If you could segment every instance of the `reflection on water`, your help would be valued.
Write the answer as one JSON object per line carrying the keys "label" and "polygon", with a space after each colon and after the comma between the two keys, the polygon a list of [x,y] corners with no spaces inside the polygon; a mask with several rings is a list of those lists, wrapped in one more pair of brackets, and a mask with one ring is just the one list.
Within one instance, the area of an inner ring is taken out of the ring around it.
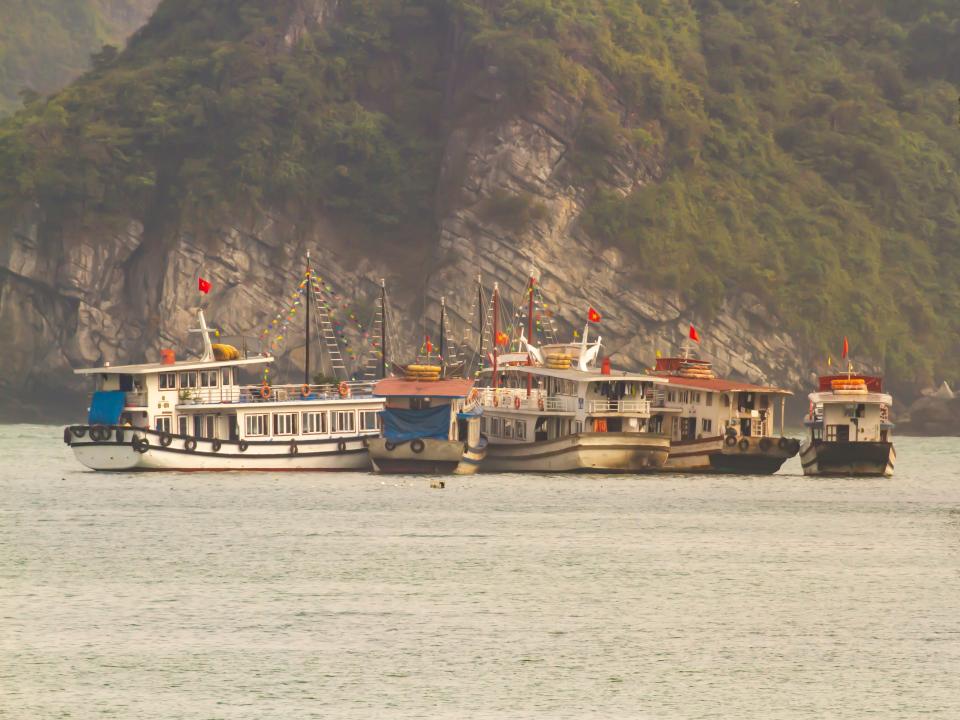
{"label": "reflection on water", "polygon": [[268,474],[102,475],[81,471],[60,442],[58,428],[0,427],[0,617],[0,717],[242,718],[519,717],[773,718],[960,717],[960,483],[956,478],[960,441],[943,439],[899,439],[897,475],[893,480],[805,479],[795,459],[773,478],[657,476],[626,478],[487,476],[449,480],[446,490],[431,490],[426,479],[347,475]]}

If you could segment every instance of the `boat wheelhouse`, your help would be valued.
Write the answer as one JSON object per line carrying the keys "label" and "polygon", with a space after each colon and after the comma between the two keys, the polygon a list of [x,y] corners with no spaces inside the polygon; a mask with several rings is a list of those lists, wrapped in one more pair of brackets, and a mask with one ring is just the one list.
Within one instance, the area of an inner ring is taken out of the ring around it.
{"label": "boat wheelhouse", "polygon": [[106,365],[74,372],[95,378],[98,386],[92,397],[87,424],[66,427],[63,437],[81,463],[94,470],[358,470],[369,468],[365,444],[379,433],[379,415],[384,401],[371,395],[371,384],[342,382],[336,385],[295,385],[243,384],[243,372],[271,364],[275,358],[260,356],[244,358],[231,346],[210,344],[209,333],[201,310],[199,331],[203,334],[205,351],[199,359],[178,361],[168,352],[160,362],[121,366]]}
{"label": "boat wheelhouse", "polygon": [[777,472],[786,460],[796,455],[799,449],[799,441],[784,435],[785,403],[791,392],[779,388],[717,378],[709,361],[690,358],[688,349],[684,357],[658,358],[654,372],[668,383],[656,389],[652,421],[657,428],[671,437],[671,451],[663,470],[711,473],[770,474]]}
{"label": "boat wheelhouse", "polygon": [[810,410],[804,422],[809,433],[799,453],[805,475],[876,476],[893,476],[896,455],[892,440],[893,425],[889,413],[893,402],[892,396],[883,391],[882,377],[849,374],[820,377],[818,391],[809,395]]}

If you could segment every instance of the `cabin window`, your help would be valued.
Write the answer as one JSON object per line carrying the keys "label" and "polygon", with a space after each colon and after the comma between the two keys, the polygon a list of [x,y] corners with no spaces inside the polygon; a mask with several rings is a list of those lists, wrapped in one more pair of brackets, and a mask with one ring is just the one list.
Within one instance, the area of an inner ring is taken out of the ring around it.
{"label": "cabin window", "polygon": [[713,394],[714,393],[709,392],[705,393],[705,403],[707,407],[711,407],[713,404]]}
{"label": "cabin window", "polygon": [[501,434],[502,419],[498,418],[491,418],[491,434],[495,436],[500,436]]}
{"label": "cabin window", "polygon": [[723,397],[723,406],[725,407],[729,407],[731,403],[731,400],[729,395],[725,394],[721,397]]}
{"label": "cabin window", "polygon": [[352,411],[338,411],[336,414],[336,432],[353,432],[355,429],[355,413]]}
{"label": "cabin window", "polygon": [[190,389],[198,387],[197,373],[194,370],[189,372],[184,372],[180,373],[180,385],[181,389]]}
{"label": "cabin window", "polygon": [[245,416],[245,436],[266,436],[268,429],[268,416],[265,414],[253,414]]}
{"label": "cabin window", "polygon": [[208,388],[217,387],[218,371],[214,370],[210,370],[208,371],[202,371],[199,373],[200,383],[200,387]]}
{"label": "cabin window", "polygon": [[222,386],[227,386],[231,385],[231,372],[230,368],[223,368],[221,374],[222,382]]}
{"label": "cabin window", "polygon": [[203,437],[204,425],[204,420],[203,416],[199,415],[195,415],[193,418],[193,433],[194,437]]}
{"label": "cabin window", "polygon": [[310,411],[302,413],[302,418],[303,432],[306,434],[325,434],[328,432],[327,417],[327,412]]}
{"label": "cabin window", "polygon": [[480,429],[482,433],[486,433],[487,431],[487,418],[485,417],[481,417],[480,424]]}
{"label": "cabin window", "polygon": [[671,390],[667,392],[667,398],[668,402],[675,402],[675,392]]}
{"label": "cabin window", "polygon": [[360,411],[360,430],[379,430],[379,411]]}
{"label": "cabin window", "polygon": [[696,404],[700,404],[701,402],[701,393],[697,392],[696,394],[695,392],[695,400]]}
{"label": "cabin window", "polygon": [[178,434],[182,436],[188,435],[188,417],[182,415],[178,417]]}
{"label": "cabin window", "polygon": [[205,432],[204,437],[212,439],[217,437],[216,428],[216,415],[207,415],[205,418]]}
{"label": "cabin window", "polygon": [[828,425],[826,428],[826,440],[829,442],[836,442],[837,438],[837,430],[838,426],[834,425]]}
{"label": "cabin window", "polygon": [[526,422],[522,421],[517,421],[516,430],[516,439],[521,440],[526,440]]}
{"label": "cabin window", "polygon": [[702,432],[707,433],[712,431],[712,419],[702,419],[701,426]]}
{"label": "cabin window", "polygon": [[506,420],[504,423],[504,438],[512,439],[514,435],[514,422],[510,420]]}
{"label": "cabin window", "polygon": [[240,385],[240,367],[233,367],[233,385]]}
{"label": "cabin window", "polygon": [[172,428],[172,416],[158,416],[156,419],[156,431],[164,433],[170,433]]}
{"label": "cabin window", "polygon": [[174,390],[177,388],[176,373],[163,373],[158,376],[158,386],[160,390]]}
{"label": "cabin window", "polygon": [[297,413],[275,413],[273,416],[273,431],[274,435],[292,435],[297,433]]}
{"label": "cabin window", "polygon": [[815,440],[823,440],[823,431],[822,427],[817,426],[812,429],[812,438]]}

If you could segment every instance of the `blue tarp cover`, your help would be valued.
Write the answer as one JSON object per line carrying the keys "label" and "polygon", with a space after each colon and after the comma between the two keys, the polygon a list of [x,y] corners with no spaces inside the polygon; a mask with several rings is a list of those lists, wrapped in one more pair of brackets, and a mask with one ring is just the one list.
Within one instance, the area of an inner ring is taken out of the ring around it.
{"label": "blue tarp cover", "polygon": [[420,438],[426,438],[447,439],[449,434],[450,408],[447,404],[434,408],[418,410],[384,409],[381,413],[383,424],[383,432],[386,439],[395,442],[405,442]]}
{"label": "blue tarp cover", "polygon": [[94,393],[89,411],[88,421],[89,425],[117,425],[125,403],[125,391],[101,391]]}

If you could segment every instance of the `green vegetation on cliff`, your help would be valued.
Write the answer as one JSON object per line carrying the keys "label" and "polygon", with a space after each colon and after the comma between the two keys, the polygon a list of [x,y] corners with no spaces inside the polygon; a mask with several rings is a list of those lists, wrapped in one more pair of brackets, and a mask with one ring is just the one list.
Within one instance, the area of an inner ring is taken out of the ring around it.
{"label": "green vegetation on cliff", "polygon": [[145,21],[158,0],[6,0],[0,4],[0,114],[11,111],[20,105],[20,93],[24,90],[46,93],[60,88],[89,68],[91,54],[98,52],[104,44],[122,46],[125,38]]}
{"label": "green vegetation on cliff", "polygon": [[[301,22],[305,9],[320,10],[321,0],[166,0],[120,56],[100,55],[93,71],[51,99],[37,99],[0,126],[0,201],[12,208],[37,200],[54,220],[124,217],[212,219],[221,211],[271,206],[346,214],[394,234],[421,227],[434,216],[445,129],[469,116],[470,123],[493,123],[512,114],[552,110],[561,95],[583,110],[564,171],[588,193],[583,230],[600,245],[619,245],[647,286],[674,288],[709,314],[729,290],[749,291],[759,297],[811,346],[824,349],[842,335],[884,363],[895,380],[920,383],[960,375],[960,251],[955,240],[960,223],[960,133],[955,120],[960,68],[960,6],[946,0],[418,0],[344,0],[321,26]],[[624,195],[613,190],[614,167],[624,156],[654,168],[659,178]],[[539,215],[522,199],[494,198],[488,204],[501,225],[520,225]]]}

